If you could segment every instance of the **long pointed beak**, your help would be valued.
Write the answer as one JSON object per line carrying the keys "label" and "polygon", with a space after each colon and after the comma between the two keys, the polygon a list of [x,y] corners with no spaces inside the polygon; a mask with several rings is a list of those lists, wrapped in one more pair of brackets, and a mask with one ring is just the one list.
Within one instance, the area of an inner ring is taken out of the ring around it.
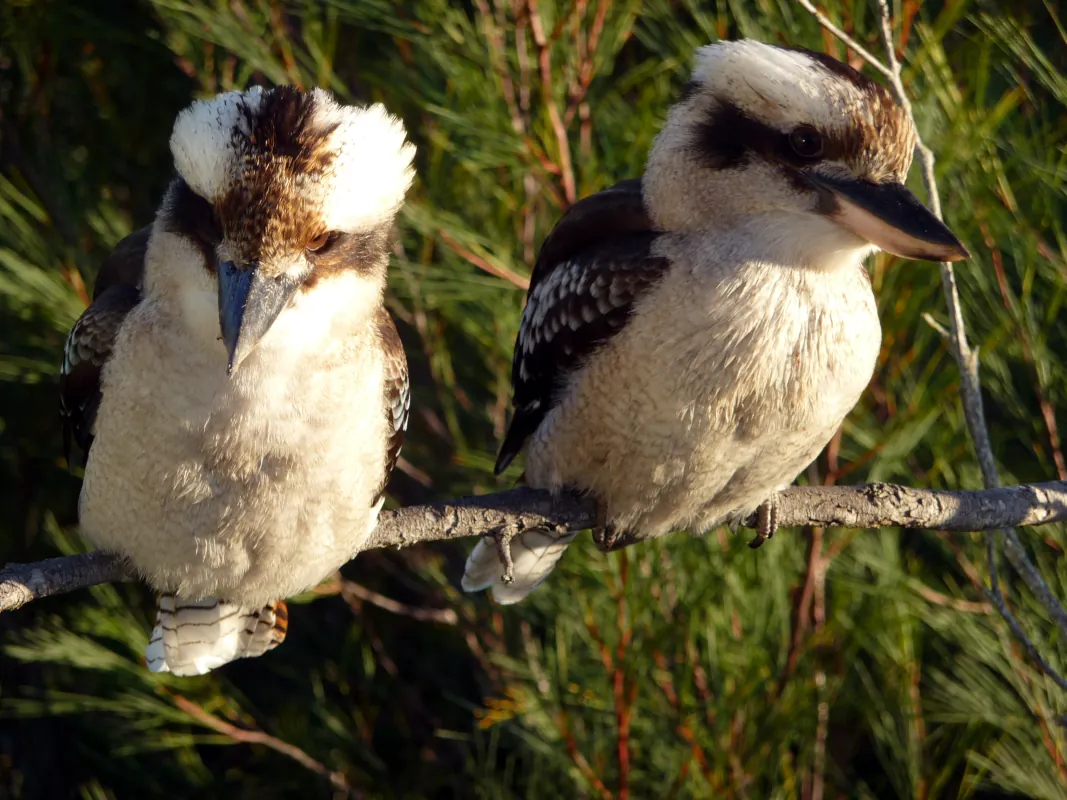
{"label": "long pointed beak", "polygon": [[957,261],[970,257],[969,252],[949,228],[916,198],[902,183],[880,184],[862,180],[832,178],[807,172],[806,177],[817,186],[830,194],[832,200],[827,210],[828,216],[853,233],[885,251],[905,258],[932,261]]}
{"label": "long pointed beak", "polygon": [[219,318],[222,337],[228,353],[228,374],[232,375],[242,361],[250,354],[278,317],[306,277],[283,274],[276,277],[265,277],[256,262],[240,267],[231,262],[221,262],[218,271],[219,297]]}

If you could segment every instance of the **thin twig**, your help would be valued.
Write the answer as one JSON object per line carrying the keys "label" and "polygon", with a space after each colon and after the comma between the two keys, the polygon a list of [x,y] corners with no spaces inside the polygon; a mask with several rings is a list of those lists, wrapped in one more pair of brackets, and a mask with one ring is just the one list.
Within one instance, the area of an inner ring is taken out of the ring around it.
{"label": "thin twig", "polygon": [[556,723],[565,744],[568,754],[575,765],[589,784],[600,796],[604,800],[613,800],[613,796],[578,748],[574,735],[570,730],[568,718],[565,710],[561,710],[557,716]]}
{"label": "thin twig", "polygon": [[612,675],[613,692],[615,704],[617,727],[617,754],[619,765],[619,781],[616,796],[617,800],[630,800],[630,765],[631,761],[630,732],[632,717],[632,707],[636,694],[637,684],[633,681],[627,689],[626,680],[625,658],[631,642],[632,634],[625,598],[625,590],[628,579],[628,559],[624,551],[620,556],[619,563],[620,577],[616,592],[616,613],[619,636]]}
{"label": "thin twig", "polygon": [[1024,630],[1008,606],[998,581],[996,562],[997,555],[996,540],[998,531],[992,531],[987,534],[986,541],[988,568],[990,576],[990,586],[987,592],[988,599],[1008,625],[1012,632],[1029,656],[1038,666],[1047,675],[1063,690],[1067,692],[1067,682],[1046,660]]}
{"label": "thin twig", "polygon": [[482,23],[490,57],[494,70],[500,77],[503,93],[513,128],[517,134],[525,134],[525,125],[518,106],[513,80],[505,53],[505,43],[502,25],[498,25],[487,0],[474,0]]}
{"label": "thin twig", "polygon": [[496,277],[504,279],[521,289],[525,290],[529,289],[529,280],[501,265],[494,264],[463,246],[448,234],[442,230],[439,234],[441,241],[457,254],[478,268]]}
{"label": "thin twig", "polygon": [[351,797],[360,797],[351,787],[341,771],[331,770],[299,748],[261,731],[244,729],[226,722],[211,714],[198,704],[178,694],[171,694],[172,699],[177,707],[201,724],[239,743],[261,744],[297,762],[302,766],[328,780],[333,787]]}
{"label": "thin twig", "polygon": [[455,611],[451,609],[443,609],[421,608],[405,604],[384,596],[350,580],[338,579],[337,584],[337,591],[350,603],[353,597],[395,614],[406,616],[419,621],[425,621],[448,625],[457,625],[458,619]]}
{"label": "thin twig", "polygon": [[557,143],[561,181],[566,204],[571,206],[576,200],[576,186],[567,131],[557,103],[552,94],[551,43],[545,33],[537,0],[526,0],[531,32],[538,50],[538,60],[542,90],[542,96]]}
{"label": "thin twig", "polygon": [[[949,341],[961,373],[961,397],[966,423],[975,447],[985,486],[994,490],[1000,485],[985,418],[976,352],[969,345],[953,268],[949,263],[941,263],[942,284],[950,319]],[[901,65],[896,55],[892,29],[892,17],[887,0],[878,0],[882,35],[888,66],[862,48],[850,37],[835,26],[807,0],[796,1],[815,16],[821,25],[858,53],[866,62],[889,80],[895,98],[914,124],[915,117],[903,82]],[[1051,591],[1027,555],[1013,526],[1005,526],[1004,551],[1008,560],[1055,622],[1063,638],[1067,640],[1067,612]],[[1037,664],[1061,686],[1067,686],[1067,682],[1050,668],[1011,613],[996,578],[996,565],[990,557],[990,600]],[[938,218],[943,217],[936,179],[934,155],[917,134],[915,148],[930,208]],[[995,528],[987,533],[987,554],[993,556],[998,532]]]}
{"label": "thin twig", "polygon": [[[968,429],[975,447],[986,489],[997,489],[1000,483],[985,418],[978,366],[978,355],[969,344],[953,267],[944,261],[941,266],[942,283],[951,322],[951,342],[961,374],[961,397]],[[1004,530],[1004,552],[1009,562],[1056,624],[1063,639],[1067,640],[1067,611],[1054,595],[1026,553],[1013,526]],[[893,39],[891,14],[887,0],[878,0],[884,44],[891,71],[889,77],[898,101],[914,123],[912,108],[903,84],[901,65],[896,56]],[[936,180],[934,155],[917,135],[916,146],[929,203],[936,216],[942,218],[940,198]],[[1020,635],[1023,631],[1009,614],[1004,618]],[[1001,592],[1000,602],[994,603],[1003,616],[1007,605]],[[1023,635],[1028,651],[1035,651],[1034,645]],[[998,532],[991,531],[986,534],[990,542],[995,540]],[[1064,679],[1050,672],[1062,686]]]}
{"label": "thin twig", "polygon": [[[816,713],[816,734],[813,756],[813,770],[811,786],[811,800],[824,800],[827,743],[829,731],[829,708],[826,671],[823,664],[819,664],[814,675],[818,701]],[[824,532],[823,527],[813,527],[812,532],[812,559],[815,575],[812,609],[813,634],[817,639],[821,638],[825,630],[826,610],[826,574],[830,563],[822,555]]]}
{"label": "thin twig", "polygon": [[959,612],[985,615],[992,613],[993,609],[990,603],[969,601],[951,597],[924,585],[918,585],[916,589],[917,594],[932,604],[952,609]]}
{"label": "thin twig", "polygon": [[859,55],[870,65],[886,77],[892,79],[892,74],[889,68],[845,32],[832,23],[827,16],[820,11],[808,0],[796,0],[799,4],[815,17],[819,24]]}
{"label": "thin twig", "polygon": [[594,61],[600,37],[602,33],[607,13],[613,0],[600,0],[597,5],[597,11],[590,31],[584,52],[580,52],[579,61],[579,66],[576,79],[570,90],[567,108],[564,114],[565,125],[569,126],[573,120],[575,114],[584,102],[589,88],[595,75],[594,68]]}

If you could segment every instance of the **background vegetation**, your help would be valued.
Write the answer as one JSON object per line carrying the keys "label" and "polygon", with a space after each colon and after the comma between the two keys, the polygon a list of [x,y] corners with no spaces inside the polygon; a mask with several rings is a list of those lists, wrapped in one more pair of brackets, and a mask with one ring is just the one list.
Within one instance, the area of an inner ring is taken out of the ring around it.
{"label": "background vegetation", "polygon": [[[501,608],[456,590],[469,542],[362,556],[331,584],[293,604],[290,639],[276,652],[192,681],[152,675],[142,665],[152,599],[142,586],[104,586],[0,616],[0,797],[400,797],[1067,797],[1067,700],[1031,666],[984,601],[981,539],[925,533],[786,531],[756,554],[727,532],[699,539],[675,536],[605,558],[585,543],[524,606]],[[392,501],[405,504],[510,486],[490,473],[506,417],[510,355],[534,251],[568,202],[640,172],[646,151],[700,44],[741,35],[850,55],[787,0],[477,0],[459,5],[440,0],[111,0],[105,3],[6,0],[0,15],[0,561],[31,560],[81,548],[73,534],[79,478],[61,460],[56,380],[63,338],[84,305],[98,262],[124,234],[149,222],[171,171],[167,142],[174,117],[191,99],[255,82],[327,86],[345,100],[381,100],[404,119],[419,149],[417,181],[402,219],[390,294],[417,380],[414,421]],[[948,221],[975,254],[958,272],[973,341],[979,346],[994,445],[1005,482],[1067,478],[1057,422],[1067,386],[1067,31],[1052,1],[896,0],[896,31],[923,135],[935,151]],[[923,315],[945,321],[936,267],[880,256],[870,263],[886,336],[873,385],[808,479],[855,483],[873,479],[948,488],[981,485],[957,398],[958,373],[944,342]],[[866,0],[833,0],[824,7],[844,28],[879,52],[875,7]],[[1046,579],[1065,597],[1064,532],[1050,526],[1028,536]],[[1055,667],[1067,668],[1067,644],[1019,593],[1016,609]]]}

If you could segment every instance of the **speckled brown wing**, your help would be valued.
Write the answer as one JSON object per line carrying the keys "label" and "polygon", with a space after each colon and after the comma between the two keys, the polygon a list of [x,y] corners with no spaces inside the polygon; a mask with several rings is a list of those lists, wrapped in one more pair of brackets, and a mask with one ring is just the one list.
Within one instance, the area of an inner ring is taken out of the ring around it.
{"label": "speckled brown wing", "polygon": [[388,312],[384,308],[379,311],[377,323],[385,367],[383,400],[387,424],[387,453],[385,474],[374,501],[376,505],[383,496],[391,474],[397,463],[404,440],[410,412],[410,385],[406,357],[401,340],[394,323]]}
{"label": "speckled brown wing", "polygon": [[126,315],[140,301],[145,252],[151,230],[148,226],[123,239],[101,266],[94,289],[92,303],[76,322],[66,340],[60,375],[60,405],[63,422],[64,450],[68,463],[72,463],[72,444],[76,442],[86,458],[92,443],[94,422],[101,398],[101,373],[111,354],[116,336]]}
{"label": "speckled brown wing", "polygon": [[665,274],[670,262],[652,254],[653,245],[660,233],[656,231],[643,205],[639,180],[630,180],[577,202],[561,219],[543,245],[534,268],[514,352],[512,374],[514,413],[494,470],[498,474],[505,470],[556,403],[565,380],[586,358],[624,328],[630,318],[635,302]]}

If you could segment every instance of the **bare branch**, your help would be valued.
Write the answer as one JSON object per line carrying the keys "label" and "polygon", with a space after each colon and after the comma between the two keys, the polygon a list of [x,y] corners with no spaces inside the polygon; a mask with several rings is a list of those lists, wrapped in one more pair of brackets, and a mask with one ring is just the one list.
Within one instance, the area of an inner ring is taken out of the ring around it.
{"label": "bare branch", "polygon": [[[966,422],[976,453],[987,490],[996,490],[1000,484],[985,417],[978,367],[978,354],[969,344],[953,268],[948,262],[942,262],[940,267],[950,326],[947,337],[961,373],[961,398]],[[894,96],[914,124],[916,119],[902,79],[902,66],[896,55],[891,12],[887,0],[878,0],[881,30],[888,66],[861,48],[845,33],[836,27],[807,0],[796,0],[800,5],[813,14],[822,26],[859,54],[866,62],[889,80]],[[1027,554],[1013,526],[1028,523],[1019,522],[1003,526],[1005,556],[1056,624],[1063,638],[1067,640],[1067,611],[1052,592]],[[1062,687],[1067,688],[1067,682],[1048,665],[1010,611],[997,578],[995,558],[998,531],[995,527],[987,532],[987,550],[991,585],[987,592],[992,603],[1040,667]],[[915,150],[930,208],[940,220],[943,216],[936,179],[934,155],[917,134]]]}
{"label": "bare branch", "polygon": [[864,59],[863,60],[886,77],[892,79],[892,74],[889,68],[845,32],[830,21],[828,17],[816,8],[810,0],[796,0],[800,5],[815,17],[819,24]]}
{"label": "bare branch", "polygon": [[101,551],[95,551],[86,554],[54,558],[30,564],[10,564],[0,571],[0,611],[14,610],[33,600],[64,593],[103,583],[123,582],[134,578],[123,558]]}
{"label": "bare branch", "polygon": [[331,580],[317,587],[313,593],[320,595],[329,595],[340,594],[355,612],[359,611],[360,603],[365,602],[392,613],[413,618],[419,621],[434,622],[447,625],[457,625],[459,618],[455,611],[449,608],[441,609],[416,607],[400,602],[369,589],[355,582],[343,578],[340,573],[336,573]]}
{"label": "bare branch", "polygon": [[987,561],[990,578],[990,586],[986,591],[988,598],[1032,659],[1048,675],[1063,689],[1067,692],[1067,681],[1051,667],[1026,633],[1008,606],[999,582],[997,563],[997,539],[999,531],[993,530],[987,533],[986,538]]}
{"label": "bare branch", "polygon": [[[894,527],[963,532],[987,530],[1020,525],[1038,525],[1067,520],[1067,480],[981,491],[933,491],[879,483],[856,487],[792,487],[779,495],[778,520],[781,527],[818,526],[858,528]],[[536,528],[560,534],[592,528],[597,520],[594,500],[570,492],[556,496],[544,491],[522,487],[498,493],[382,512],[376,529],[364,549],[401,548],[423,543],[477,536],[516,535]],[[57,558],[30,564],[10,564],[0,571],[0,611],[11,611],[31,601],[102,583],[134,580],[136,575],[120,556],[99,551],[81,555]],[[636,538],[614,543],[612,549],[636,543]]]}
{"label": "bare branch", "polygon": [[[986,425],[979,373],[978,353],[970,347],[953,269],[950,263],[941,263],[942,283],[951,322],[950,342],[961,373],[961,397],[965,418],[976,452],[986,489],[995,489],[1001,485],[992,450],[988,429]],[[1026,553],[1014,527],[1007,526],[1004,532],[1004,553],[1014,569],[1055,622],[1063,638],[1067,640],[1067,611],[1051,591]],[[891,72],[889,78],[899,102],[914,123],[914,115],[903,84],[901,64],[896,57],[893,39],[891,14],[887,0],[878,0],[883,37]],[[930,207],[938,218],[943,217],[936,179],[934,154],[918,137],[916,148]],[[991,582],[994,604],[1031,653],[1037,652],[1034,646],[1022,633],[1022,629],[1009,613],[1001,591],[995,582]],[[1039,663],[1066,689],[1063,679],[1051,671],[1042,658]],[[998,531],[987,533],[991,543],[996,539]],[[995,566],[991,563],[991,576]]]}

